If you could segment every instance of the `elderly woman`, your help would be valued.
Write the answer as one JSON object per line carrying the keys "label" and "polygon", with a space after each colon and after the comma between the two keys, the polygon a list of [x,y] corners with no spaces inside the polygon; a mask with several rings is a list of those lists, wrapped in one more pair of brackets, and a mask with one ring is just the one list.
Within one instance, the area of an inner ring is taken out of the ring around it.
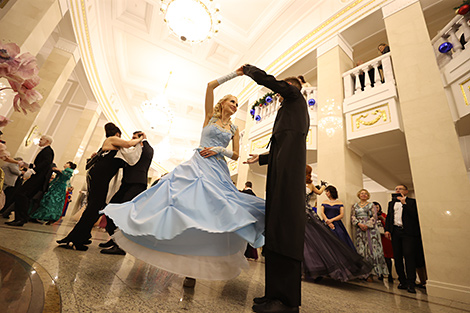
{"label": "elderly woman", "polygon": [[356,248],[357,252],[373,265],[373,270],[367,281],[372,281],[372,273],[380,276],[389,274],[386,264],[384,256],[380,234],[377,224],[378,220],[377,215],[377,208],[373,203],[369,202],[370,196],[369,192],[365,189],[362,189],[356,194],[360,201],[353,205],[351,211],[351,220],[353,225],[356,226]]}

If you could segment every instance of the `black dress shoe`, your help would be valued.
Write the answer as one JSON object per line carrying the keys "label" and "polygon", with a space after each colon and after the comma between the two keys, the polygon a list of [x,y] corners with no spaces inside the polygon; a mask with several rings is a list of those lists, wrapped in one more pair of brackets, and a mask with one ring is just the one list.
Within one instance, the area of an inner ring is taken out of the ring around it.
{"label": "black dress shoe", "polygon": [[99,252],[103,254],[121,255],[126,255],[126,252],[120,248],[116,245],[114,245],[114,246],[108,249],[103,249]]}
{"label": "black dress shoe", "polygon": [[407,288],[408,287],[404,284],[400,283],[397,287],[399,289],[406,290]]}
{"label": "black dress shoe", "polygon": [[416,292],[415,287],[411,286],[410,285],[407,289],[408,293],[410,293],[415,294]]}
{"label": "black dress shoe", "polygon": [[298,313],[299,311],[299,307],[291,307],[284,305],[281,301],[277,300],[269,300],[261,304],[255,304],[252,308],[254,312],[261,313]]}
{"label": "black dress shoe", "polygon": [[24,222],[22,221],[13,221],[9,222],[6,222],[4,223],[10,226],[18,226],[20,227],[24,225]]}
{"label": "black dress shoe", "polygon": [[114,246],[115,244],[113,240],[114,239],[112,239],[108,240],[108,241],[104,243],[100,243],[99,246],[99,247],[104,248],[108,248]]}
{"label": "black dress shoe", "polygon": [[265,296],[261,297],[255,297],[253,300],[254,303],[257,304],[261,304],[266,302],[270,300]]}

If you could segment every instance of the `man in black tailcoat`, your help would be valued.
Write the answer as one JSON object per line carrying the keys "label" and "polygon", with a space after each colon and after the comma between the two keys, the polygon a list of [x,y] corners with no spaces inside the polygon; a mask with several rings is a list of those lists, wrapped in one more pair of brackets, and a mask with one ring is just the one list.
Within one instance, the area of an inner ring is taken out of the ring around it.
{"label": "man in black tailcoat", "polygon": [[305,212],[305,202],[306,138],[309,128],[309,116],[306,102],[300,91],[301,87],[300,81],[294,77],[278,80],[252,65],[243,65],[243,73],[250,77],[256,82],[280,94],[283,98],[274,123],[270,145],[269,155],[253,155],[246,163],[250,164],[259,161],[260,165],[268,164],[266,195],[266,241],[264,250],[265,254],[265,296],[254,299],[253,311],[258,312],[299,312],[299,307],[301,303],[301,264],[303,257],[304,236],[306,219]]}
{"label": "man in black tailcoat", "polygon": [[255,196],[257,195],[253,192],[252,187],[252,182],[250,181],[248,181],[245,183],[245,187],[242,191],[241,189],[241,192]]}
{"label": "man in black tailcoat", "polygon": [[49,181],[52,174],[52,167],[54,156],[54,151],[50,146],[52,143],[52,137],[45,135],[40,138],[39,145],[42,149],[37,155],[33,163],[28,166],[35,172],[19,189],[16,194],[14,202],[15,220],[11,222],[4,223],[11,226],[23,226],[23,224],[27,223],[29,218],[28,212],[31,200],[40,193],[44,194],[47,190],[49,185]]}
{"label": "man in black tailcoat", "polygon": [[[135,165],[123,167],[123,175],[120,188],[112,198],[109,203],[123,203],[131,200],[143,191],[147,189],[148,172],[155,152],[146,139],[146,135],[140,131],[135,131],[133,135],[132,139],[137,139],[143,136],[144,140],[141,142],[142,148],[142,153],[139,160]],[[99,251],[104,254],[125,255],[125,251],[120,248],[111,238],[108,242],[99,244],[101,248],[110,248]],[[117,228],[112,219],[106,216],[107,220],[106,230],[111,237]]]}
{"label": "man in black tailcoat", "polygon": [[393,196],[388,205],[388,211],[385,226],[385,237],[391,239],[395,263],[395,268],[399,278],[400,283],[398,289],[406,289],[411,293],[416,293],[415,289],[416,271],[416,252],[420,243],[420,228],[416,200],[407,196],[408,192],[408,188],[404,185],[397,185],[395,191],[397,196]]}

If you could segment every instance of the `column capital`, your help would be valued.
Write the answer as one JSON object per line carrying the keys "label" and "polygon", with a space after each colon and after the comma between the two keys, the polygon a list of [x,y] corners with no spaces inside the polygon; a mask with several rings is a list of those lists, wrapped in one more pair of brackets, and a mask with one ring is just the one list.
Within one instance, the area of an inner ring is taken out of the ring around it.
{"label": "column capital", "polygon": [[389,3],[383,6],[382,9],[383,17],[384,19],[392,15],[409,6],[419,1],[420,0],[394,0]]}
{"label": "column capital", "polygon": [[320,46],[318,47],[317,52],[317,58],[329,51],[335,47],[338,46],[348,55],[351,60],[353,59],[353,49],[345,39],[339,34],[337,34],[324,43]]}
{"label": "column capital", "polygon": [[80,55],[79,51],[78,46],[75,42],[60,37],[55,46],[56,48],[67,52],[73,55],[74,60],[77,64],[80,59]]}

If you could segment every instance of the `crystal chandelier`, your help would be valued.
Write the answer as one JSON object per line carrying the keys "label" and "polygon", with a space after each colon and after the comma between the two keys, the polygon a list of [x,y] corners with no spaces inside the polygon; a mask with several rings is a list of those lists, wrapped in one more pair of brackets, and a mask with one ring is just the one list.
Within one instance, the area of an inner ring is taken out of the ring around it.
{"label": "crystal chandelier", "polygon": [[150,100],[146,100],[141,103],[141,108],[144,118],[150,123],[150,128],[156,132],[163,134],[168,134],[171,128],[172,123],[174,115],[172,111],[169,107],[168,101],[164,95],[163,95]]}
{"label": "crystal chandelier", "polygon": [[207,39],[210,39],[214,34],[218,32],[218,27],[221,22],[218,6],[214,4],[213,0],[161,0],[161,11],[164,15],[164,20],[167,24],[171,32],[177,36],[183,41],[194,43],[202,42]]}

